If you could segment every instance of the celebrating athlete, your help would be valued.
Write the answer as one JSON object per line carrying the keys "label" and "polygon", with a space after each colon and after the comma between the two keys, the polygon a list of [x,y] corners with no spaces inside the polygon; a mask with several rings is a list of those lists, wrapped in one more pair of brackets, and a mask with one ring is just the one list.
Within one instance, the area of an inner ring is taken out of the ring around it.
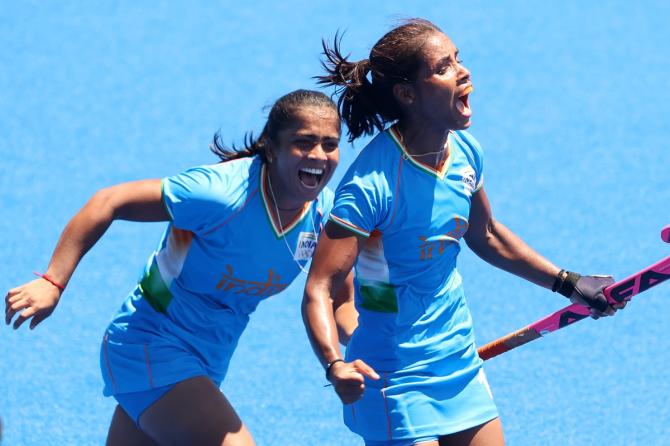
{"label": "celebrating athlete", "polygon": [[[319,77],[322,84],[338,87],[340,112],[349,129],[350,140],[378,132],[353,163],[337,189],[334,207],[319,241],[306,286],[302,312],[312,344],[344,406],[346,426],[363,437],[367,445],[503,445],[502,426],[475,347],[473,327],[456,264],[462,238],[482,260],[568,297],[574,302],[589,306],[594,317],[614,313],[601,291],[614,280],[610,277],[583,276],[562,270],[544,258],[494,218],[484,187],[484,155],[476,139],[467,132],[472,114],[469,97],[473,90],[470,74],[461,61],[455,44],[436,26],[427,20],[411,19],[384,35],[372,48],[369,58],[354,63],[342,55],[337,35],[332,47],[324,43],[326,75]],[[355,265],[355,303],[359,314],[358,325],[342,358],[331,302],[332,293],[342,288],[348,275]]]}
{"label": "celebrating athlete", "polygon": [[[297,90],[282,97],[273,105],[262,133],[256,140],[249,135],[243,149],[226,148],[217,132],[211,148],[221,159],[221,163],[196,167],[171,177],[120,184],[97,192],[65,227],[46,272],[38,279],[11,290],[6,297],[6,322],[17,328],[28,320],[32,329],[52,313],[79,261],[115,220],[150,221],[169,221],[161,242],[146,264],[145,273],[107,329],[101,346],[101,368],[105,384],[104,393],[115,397],[118,403],[108,434],[107,444],[254,445],[253,438],[219,388],[239,338],[256,306],[264,299],[285,290],[309,261],[324,219],[332,207],[332,192],[325,188],[339,161],[340,121],[336,104],[320,92]],[[349,306],[352,289],[345,286],[336,298],[344,314]],[[350,318],[342,318],[341,334],[346,338],[351,330]]]}

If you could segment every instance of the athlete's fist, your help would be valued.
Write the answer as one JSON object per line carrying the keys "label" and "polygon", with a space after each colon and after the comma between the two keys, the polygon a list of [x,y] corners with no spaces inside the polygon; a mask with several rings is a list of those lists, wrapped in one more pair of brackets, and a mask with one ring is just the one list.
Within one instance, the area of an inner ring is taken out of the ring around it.
{"label": "athlete's fist", "polygon": [[328,377],[340,399],[345,404],[350,404],[361,398],[365,390],[365,377],[376,380],[380,378],[378,374],[371,367],[361,360],[356,360],[349,362],[341,361],[333,364],[329,371]]}
{"label": "athlete's fist", "polygon": [[618,308],[610,305],[607,300],[604,294],[604,289],[615,282],[612,276],[598,275],[592,276],[579,276],[575,284],[574,289],[570,297],[571,301],[588,307],[591,312],[591,317],[596,319],[603,316],[612,316]]}

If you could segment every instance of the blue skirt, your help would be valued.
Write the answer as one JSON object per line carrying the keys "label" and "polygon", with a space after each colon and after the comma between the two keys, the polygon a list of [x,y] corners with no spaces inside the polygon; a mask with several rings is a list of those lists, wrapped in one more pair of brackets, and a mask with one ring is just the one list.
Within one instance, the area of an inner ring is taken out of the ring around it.
{"label": "blue skirt", "polygon": [[480,361],[471,367],[455,371],[448,376],[439,376],[423,372],[418,374],[410,371],[378,372],[382,379],[376,380],[366,379],[366,387],[363,397],[355,403],[343,406],[344,420],[349,429],[370,441],[385,441],[433,438],[458,432],[480,425],[499,416]]}

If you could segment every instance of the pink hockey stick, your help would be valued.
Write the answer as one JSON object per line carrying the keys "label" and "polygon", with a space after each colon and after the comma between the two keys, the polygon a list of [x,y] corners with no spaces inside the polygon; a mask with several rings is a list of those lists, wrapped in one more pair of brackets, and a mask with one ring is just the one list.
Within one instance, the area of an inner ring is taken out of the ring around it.
{"label": "pink hockey stick", "polygon": [[[491,342],[479,348],[478,353],[483,360],[487,360],[522,345],[590,316],[590,312],[587,307],[577,304],[572,304],[519,330]],[[630,300],[633,296],[649,289],[670,278],[670,255],[656,263],[634,274],[607,287],[604,291],[607,300],[612,304],[617,304]],[[661,237],[664,242],[670,243],[670,224],[661,230]]]}

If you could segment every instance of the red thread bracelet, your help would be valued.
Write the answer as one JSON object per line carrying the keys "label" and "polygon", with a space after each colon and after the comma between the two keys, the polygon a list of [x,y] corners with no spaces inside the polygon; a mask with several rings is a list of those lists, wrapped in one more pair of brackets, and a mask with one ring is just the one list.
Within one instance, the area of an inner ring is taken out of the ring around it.
{"label": "red thread bracelet", "polygon": [[64,292],[65,287],[59,283],[49,276],[35,271],[33,271],[33,274],[49,282],[60,290]]}

